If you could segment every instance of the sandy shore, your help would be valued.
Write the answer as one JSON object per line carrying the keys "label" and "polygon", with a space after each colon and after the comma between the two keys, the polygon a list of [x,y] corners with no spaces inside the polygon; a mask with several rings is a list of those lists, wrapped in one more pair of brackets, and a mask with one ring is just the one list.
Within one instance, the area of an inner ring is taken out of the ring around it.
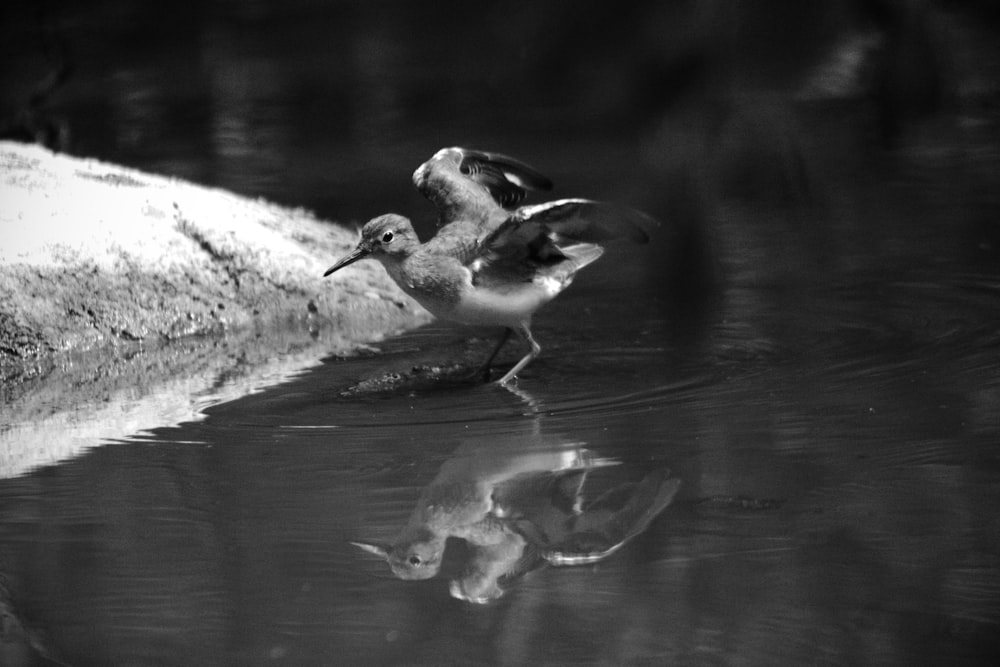
{"label": "sandy shore", "polygon": [[105,440],[195,417],[204,403],[233,398],[314,364],[329,354],[347,354],[365,344],[428,320],[427,314],[395,286],[378,266],[362,263],[324,280],[322,270],[356,243],[356,235],[303,211],[93,160],[56,154],[36,146],[0,141],[0,410],[0,477],[15,475],[41,464],[64,458]]}

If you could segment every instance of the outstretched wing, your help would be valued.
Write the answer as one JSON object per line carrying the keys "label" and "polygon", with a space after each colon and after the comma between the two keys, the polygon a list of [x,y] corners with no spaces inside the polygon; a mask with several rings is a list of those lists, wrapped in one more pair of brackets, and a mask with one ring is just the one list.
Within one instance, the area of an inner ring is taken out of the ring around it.
{"label": "outstretched wing", "polygon": [[523,200],[528,191],[544,191],[552,189],[552,182],[533,168],[515,159],[501,154],[454,147],[440,150],[414,172],[413,181],[418,190],[438,207],[446,223],[467,209],[490,199],[505,208],[513,206]]}
{"label": "outstretched wing", "polygon": [[646,243],[650,239],[646,229],[658,226],[658,222],[644,213],[614,204],[583,199],[563,199],[519,208],[504,222],[482,239],[479,245],[481,256],[522,257],[539,256],[544,260],[549,254],[558,253],[559,246],[571,242],[600,243],[619,238],[625,238],[637,243]]}
{"label": "outstretched wing", "polygon": [[599,498],[589,505],[576,518],[572,531],[558,542],[550,544],[543,552],[543,557],[551,564],[559,566],[591,564],[606,558],[647,529],[650,524],[672,501],[681,486],[680,479],[670,477],[668,469],[659,469],[650,473],[638,484],[623,485],[622,489],[612,489],[606,496],[624,496],[621,507],[603,507],[605,497]]}
{"label": "outstretched wing", "polygon": [[553,187],[552,181],[529,166],[513,158],[501,154],[463,149],[459,149],[462,153],[460,172],[486,188],[497,202],[505,208],[515,205],[524,199],[528,191],[550,191]]}

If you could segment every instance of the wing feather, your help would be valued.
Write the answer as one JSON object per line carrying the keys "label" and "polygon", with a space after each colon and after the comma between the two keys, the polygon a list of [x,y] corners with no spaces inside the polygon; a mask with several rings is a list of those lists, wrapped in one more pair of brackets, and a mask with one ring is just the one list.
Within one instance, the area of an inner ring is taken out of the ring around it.
{"label": "wing feather", "polygon": [[504,207],[512,206],[523,200],[529,191],[550,191],[553,186],[552,181],[536,170],[523,162],[502,154],[460,148],[462,155],[459,169],[462,173],[486,188],[498,203]]}
{"label": "wing feather", "polygon": [[551,180],[523,162],[502,154],[455,147],[440,150],[414,172],[413,181],[418,190],[441,210],[447,223],[459,213],[494,201],[498,207],[509,208],[521,202],[529,191],[547,191],[553,188]]}
{"label": "wing feather", "polygon": [[646,229],[657,226],[658,222],[641,212],[614,204],[583,199],[563,199],[541,204],[521,207],[480,242],[480,254],[509,257],[540,255],[543,260],[547,254],[557,253],[560,245],[571,242],[600,243],[623,237],[637,243],[646,243],[650,239]]}

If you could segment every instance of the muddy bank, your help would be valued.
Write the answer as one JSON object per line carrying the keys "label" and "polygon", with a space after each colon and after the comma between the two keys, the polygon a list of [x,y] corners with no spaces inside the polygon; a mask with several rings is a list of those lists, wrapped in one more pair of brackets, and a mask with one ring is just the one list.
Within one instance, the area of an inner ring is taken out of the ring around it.
{"label": "muddy bank", "polygon": [[[315,362],[332,352],[346,354],[360,345],[426,320],[426,313],[397,289],[377,266],[364,264],[324,281],[322,271],[356,242],[354,234],[314,218],[310,213],[96,161],[55,154],[35,146],[0,141],[0,373],[3,422],[0,474],[10,475],[40,461],[57,459],[78,449],[71,441],[116,437],[164,423],[163,416],[182,418],[192,415],[205,394],[233,396]],[[97,417],[115,405],[115,425]]]}

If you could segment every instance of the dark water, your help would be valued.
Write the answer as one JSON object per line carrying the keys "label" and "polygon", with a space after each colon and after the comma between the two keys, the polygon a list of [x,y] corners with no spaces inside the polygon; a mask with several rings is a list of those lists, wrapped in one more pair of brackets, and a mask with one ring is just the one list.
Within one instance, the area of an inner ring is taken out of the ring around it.
{"label": "dark water", "polygon": [[[624,199],[666,220],[650,247],[615,246],[535,319],[543,356],[524,371],[515,393],[490,385],[405,379],[413,367],[475,359],[489,350],[491,332],[431,325],[349,358],[331,358],[289,382],[206,410],[204,420],[159,428],[0,483],[0,570],[12,597],[4,625],[0,657],[18,666],[43,653],[71,665],[262,664],[991,664],[1000,651],[1000,355],[996,115],[952,110],[913,125],[894,150],[882,149],[872,107],[807,108],[767,95],[748,101],[646,108],[628,123],[591,93],[574,98],[578,113],[556,128],[562,109],[545,97],[511,121],[509,100],[499,93],[514,75],[499,65],[481,80],[460,63],[452,79],[431,73],[444,56],[399,72],[410,52],[447,39],[446,27],[426,28],[434,39],[413,38],[401,19],[372,34],[360,30],[378,21],[293,5],[296,11],[223,20],[212,12],[196,15],[199,37],[180,48],[127,42],[136,58],[104,65],[106,89],[65,94],[60,106],[82,145],[120,161],[310,206],[335,219],[361,219],[395,207],[430,216],[407,182],[412,169],[441,145],[469,142],[521,155],[556,176],[559,193]],[[552,458],[579,446],[614,465],[592,470],[582,489],[588,500],[666,467],[682,485],[674,502],[615,554],[594,566],[542,567],[502,582],[506,593],[487,605],[470,604],[449,595],[449,579],[461,576],[468,553],[453,542],[439,577],[401,582],[384,563],[348,541],[391,542],[442,466],[489,452],[499,467]],[[329,53],[347,43],[388,57],[376,76]],[[363,380],[403,372],[404,383],[389,391],[347,391]],[[90,110],[106,104],[135,114],[106,121],[111,140]],[[222,87],[189,80],[191,70],[226,73]],[[93,25],[94,15],[69,15],[69,34]],[[121,38],[129,22],[102,18]],[[528,43],[519,62],[543,62]],[[301,60],[313,48],[323,64]]]}

